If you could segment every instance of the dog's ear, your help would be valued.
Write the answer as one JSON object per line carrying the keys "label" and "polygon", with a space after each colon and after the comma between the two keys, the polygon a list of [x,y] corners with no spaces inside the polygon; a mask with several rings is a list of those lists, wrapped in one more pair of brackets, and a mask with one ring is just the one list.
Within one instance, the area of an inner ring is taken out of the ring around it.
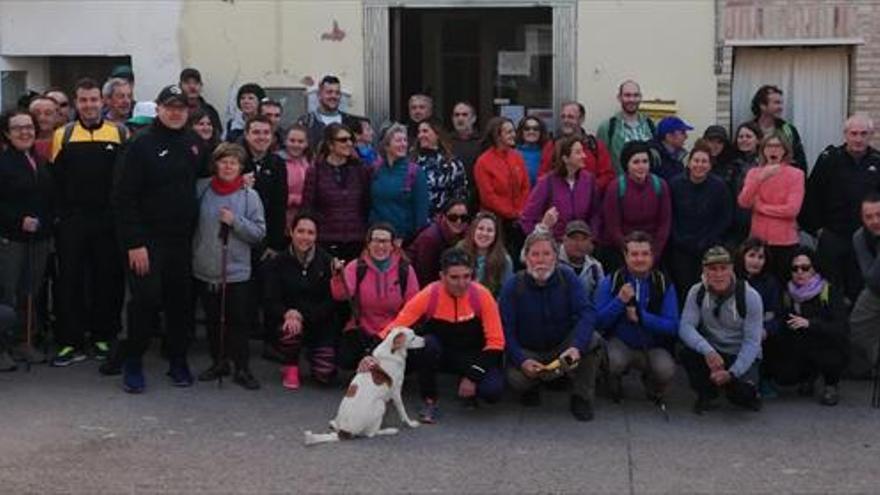
{"label": "dog's ear", "polygon": [[391,351],[392,353],[406,347],[407,341],[407,336],[405,332],[398,332],[393,338],[392,347]]}

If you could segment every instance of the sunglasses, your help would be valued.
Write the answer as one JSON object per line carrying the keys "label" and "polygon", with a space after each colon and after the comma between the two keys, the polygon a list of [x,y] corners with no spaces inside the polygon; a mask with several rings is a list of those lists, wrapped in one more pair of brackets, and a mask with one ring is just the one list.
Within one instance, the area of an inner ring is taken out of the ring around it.
{"label": "sunglasses", "polygon": [[466,214],[447,214],[446,217],[447,221],[453,223],[462,222],[466,222],[470,220],[470,216]]}
{"label": "sunglasses", "polygon": [[808,272],[813,269],[812,265],[808,264],[804,264],[802,265],[792,265],[791,270],[793,273],[800,272]]}
{"label": "sunglasses", "polygon": [[332,139],[337,143],[341,143],[352,142],[353,140],[354,139],[350,136],[346,136],[344,137],[338,137]]}

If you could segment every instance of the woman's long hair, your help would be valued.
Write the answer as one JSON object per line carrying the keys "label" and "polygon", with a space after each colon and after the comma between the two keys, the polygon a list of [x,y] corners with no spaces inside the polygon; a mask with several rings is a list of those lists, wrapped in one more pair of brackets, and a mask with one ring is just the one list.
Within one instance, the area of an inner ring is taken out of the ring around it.
{"label": "woman's long hair", "polygon": [[478,225],[482,220],[487,219],[493,222],[496,232],[495,240],[486,253],[484,278],[485,280],[481,282],[495,294],[500,288],[503,281],[501,278],[505,270],[508,256],[505,247],[503,238],[502,227],[496,215],[490,212],[484,211],[478,213],[471,222],[466,235],[460,246],[475,259],[478,257],[477,247],[474,241],[474,235]]}

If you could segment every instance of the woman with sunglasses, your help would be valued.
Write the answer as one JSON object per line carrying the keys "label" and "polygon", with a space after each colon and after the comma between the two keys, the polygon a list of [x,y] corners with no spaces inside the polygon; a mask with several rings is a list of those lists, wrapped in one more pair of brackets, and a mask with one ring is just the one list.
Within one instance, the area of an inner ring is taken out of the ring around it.
{"label": "woman with sunglasses", "polygon": [[365,355],[369,354],[380,341],[378,334],[398,313],[405,303],[420,290],[415,271],[395,245],[396,234],[392,225],[381,223],[370,227],[366,236],[366,246],[358,259],[344,264],[340,261],[334,261],[331,291],[334,299],[338,301],[349,301],[353,314],[344,328],[338,351],[338,364],[343,369],[354,369]]}
{"label": "woman with sunglasses", "polygon": [[497,297],[503,285],[513,274],[513,262],[505,248],[500,222],[492,212],[479,212],[472,221],[464,239],[458,245],[473,258],[475,262],[474,279],[487,288]]}
{"label": "woman with sunglasses", "polygon": [[416,162],[425,173],[427,184],[429,200],[429,218],[433,218],[451,198],[465,198],[468,193],[467,176],[463,162],[453,155],[451,141],[439,121],[430,119],[418,124],[416,151]]}
{"label": "woman with sunglasses", "polygon": [[353,134],[346,126],[333,123],[324,128],[323,137],[314,166],[307,170],[300,209],[308,209],[322,220],[318,240],[320,245],[333,256],[345,260],[355,259],[361,252],[366,231],[370,200],[370,171],[361,164],[354,151]]}
{"label": "woman with sunglasses", "polygon": [[[34,148],[36,133],[36,122],[33,116],[26,111],[14,110],[0,116],[0,140],[6,147],[0,155],[0,285],[0,305],[32,311],[24,298],[28,296],[35,298],[46,267],[54,219],[52,200],[54,187],[52,175],[46,163],[40,159]],[[15,369],[15,364],[9,358],[8,351],[15,351],[18,357],[31,363],[45,363],[45,356],[34,347],[25,332],[34,328],[24,328],[29,315],[23,313],[19,318],[18,334],[14,336],[15,342],[10,341],[13,336],[0,333],[0,372]],[[9,348],[14,344],[20,344],[14,349]]]}
{"label": "woman with sunglasses", "polygon": [[802,204],[805,192],[805,173],[791,164],[792,150],[790,143],[781,135],[772,135],[763,139],[759,147],[759,160],[760,166],[749,171],[746,177],[744,186],[738,197],[739,207],[752,209],[750,236],[766,240],[771,257],[771,268],[780,280],[786,279],[788,275],[787,263],[799,242],[797,227],[797,217]]}
{"label": "woman with sunglasses", "polygon": [[595,233],[600,231],[601,199],[594,175],[590,172],[584,169],[585,152],[583,143],[579,136],[568,136],[557,141],[555,147],[553,172],[540,178],[530,194],[522,215],[521,223],[524,234],[530,234],[538,223],[542,223],[558,242],[564,237],[565,229],[570,221],[581,220],[587,223]]}
{"label": "woman with sunglasses", "polygon": [[445,250],[457,244],[464,236],[467,230],[470,217],[468,213],[467,200],[462,197],[448,200],[431,225],[420,233],[409,247],[408,253],[416,269],[420,285],[424,287],[429,283],[439,279],[440,265],[440,257]]}
{"label": "woman with sunglasses", "polygon": [[429,200],[428,188],[425,171],[410,161],[408,156],[409,144],[406,127],[400,124],[393,124],[383,133],[380,143],[381,164],[374,168],[370,191],[371,205],[369,220],[371,224],[386,222],[393,226],[405,245],[409,244],[420,230],[428,224]]}
{"label": "woman with sunglasses", "polygon": [[784,295],[780,331],[768,338],[766,346],[767,373],[779,385],[798,385],[798,395],[813,397],[816,378],[821,375],[825,384],[819,400],[821,405],[834,406],[839,402],[838,384],[847,362],[847,314],[841,290],[827,281],[817,266],[817,257],[814,251],[808,248],[798,247],[794,251],[789,263],[791,278]]}
{"label": "woman with sunglasses", "polygon": [[545,125],[540,118],[533,116],[527,116],[522,119],[517,127],[516,140],[516,148],[522,156],[527,170],[531,187],[534,187],[537,182],[540,168],[542,155],[545,147],[551,141]]}

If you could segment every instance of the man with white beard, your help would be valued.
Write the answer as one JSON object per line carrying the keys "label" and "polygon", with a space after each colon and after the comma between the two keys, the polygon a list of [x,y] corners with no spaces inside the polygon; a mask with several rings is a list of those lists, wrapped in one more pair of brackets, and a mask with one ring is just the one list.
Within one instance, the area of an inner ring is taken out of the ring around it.
{"label": "man with white beard", "polygon": [[593,420],[593,406],[596,372],[599,363],[600,337],[594,332],[595,314],[593,303],[586,297],[584,286],[571,269],[558,263],[558,248],[553,237],[545,232],[535,232],[526,239],[523,252],[526,268],[507,281],[501,291],[500,305],[506,345],[508,383],[515,390],[522,393],[521,400],[524,406],[537,406],[540,402],[540,383],[553,381],[566,375],[572,380],[570,407],[572,415],[579,421]]}

